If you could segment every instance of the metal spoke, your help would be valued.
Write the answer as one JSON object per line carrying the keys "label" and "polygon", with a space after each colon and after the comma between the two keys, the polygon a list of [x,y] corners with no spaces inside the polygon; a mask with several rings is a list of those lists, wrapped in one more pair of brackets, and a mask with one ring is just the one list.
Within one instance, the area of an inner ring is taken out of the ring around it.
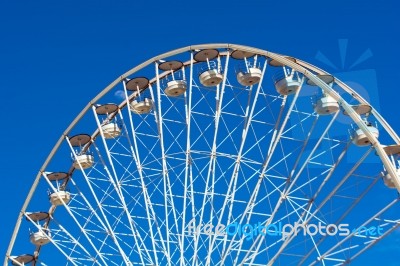
{"label": "metal spoke", "polygon": [[[153,252],[154,258],[155,263],[158,264],[158,258],[156,245],[154,232],[153,231],[152,220],[155,221],[156,227],[161,240],[162,249],[166,252],[166,249],[159,226],[157,225],[155,213],[152,207],[151,199],[149,197],[146,185],[144,181],[143,172],[143,168],[140,159],[139,151],[138,150],[137,139],[132,118],[132,115],[130,111],[128,111],[129,122],[131,129],[130,133],[131,131],[134,146],[131,148],[133,157],[136,163],[136,166],[138,170],[141,182],[142,189],[145,202],[144,203],[146,210],[148,226],[149,226],[152,243]],[[125,82],[123,82],[124,88],[125,98],[127,102],[129,102],[129,98],[127,93],[126,86]]]}
{"label": "metal spoke", "polygon": [[[117,175],[111,155],[105,138],[104,133],[102,128],[94,106],[92,106],[93,113],[96,121],[96,123],[99,129],[102,140],[106,153],[107,158],[109,163],[110,163],[113,173],[112,177],[111,173],[109,173],[108,169],[105,165],[105,170],[109,176],[110,180],[116,191],[123,206],[123,208],[129,222],[130,229],[135,240],[135,245],[137,249],[141,262],[142,263],[144,264],[142,253],[139,246],[138,241],[137,234],[140,237],[139,233],[135,230],[133,222],[132,217],[129,211],[122,192],[120,182],[117,177]],[[114,182],[113,177],[114,175],[115,180]],[[148,252],[146,248],[146,252],[148,255]]]}

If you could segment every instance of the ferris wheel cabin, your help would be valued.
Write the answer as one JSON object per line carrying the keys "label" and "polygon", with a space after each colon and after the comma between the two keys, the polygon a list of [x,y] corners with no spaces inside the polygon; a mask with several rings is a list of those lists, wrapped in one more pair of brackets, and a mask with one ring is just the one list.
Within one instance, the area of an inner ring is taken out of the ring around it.
{"label": "ferris wheel cabin", "polygon": [[86,134],[79,134],[81,135],[76,135],[70,138],[69,141],[70,142],[72,147],[76,148],[76,149],[73,153],[73,167],[76,169],[86,169],[92,167],[94,163],[94,157],[89,151],[86,147],[86,143],[87,145],[91,140],[91,136]]}
{"label": "ferris wheel cabin", "polygon": [[181,77],[176,78],[175,76],[177,71],[181,70],[180,72],[184,71],[183,64],[182,62],[178,61],[167,61],[162,63],[158,66],[160,70],[169,72],[170,74],[167,79],[171,79],[167,82],[166,88],[165,86],[164,93],[168,96],[173,97],[177,97],[184,94],[187,88],[187,85],[186,80],[183,79],[184,74],[182,72]]}
{"label": "ferris wheel cabin", "polygon": [[167,86],[164,91],[166,95],[172,97],[176,97],[181,95],[184,94],[187,88],[187,85],[185,80],[172,80],[167,83]]}
{"label": "ferris wheel cabin", "polygon": [[[379,137],[379,131],[376,126],[375,126],[369,121],[368,120],[368,116],[370,115],[372,108],[371,106],[364,104],[358,104],[360,105],[356,105],[352,106],[352,109],[358,114],[363,117],[363,122],[366,126],[368,131],[377,138]],[[353,143],[358,146],[366,146],[371,144],[370,140],[369,139],[362,129],[358,128],[354,129],[356,130],[353,130],[351,138]],[[345,110],[343,113],[344,115],[348,115],[348,114]]]}
{"label": "ferris wheel cabin", "polygon": [[[278,93],[282,95],[288,95],[296,93],[299,89],[301,85],[301,80],[297,72],[292,69],[291,71],[287,66],[286,66],[279,62],[275,60],[270,60],[269,63],[271,66],[278,67],[282,67],[282,72],[280,72],[276,73],[273,77],[274,85],[275,83],[275,88]],[[290,57],[285,58],[289,60],[295,63],[295,59]]]}
{"label": "ferris wheel cabin", "polygon": [[249,86],[254,85],[260,82],[262,76],[262,72],[260,68],[257,64],[257,56],[253,53],[246,52],[238,50],[236,50],[231,53],[232,58],[239,60],[244,60],[244,63],[239,65],[237,68],[236,73],[236,77],[239,83],[243,86]]}
{"label": "ferris wheel cabin", "polygon": [[50,231],[47,229],[42,228],[42,229],[36,232],[30,234],[30,242],[35,245],[37,246],[41,246],[49,243],[50,241]]}
{"label": "ferris wheel cabin", "polygon": [[223,79],[223,75],[220,70],[221,66],[220,67],[220,62],[211,61],[219,56],[219,51],[215,49],[206,49],[198,52],[194,55],[194,59],[199,62],[206,62],[206,64],[200,68],[200,72],[199,79],[201,84],[206,87],[211,87],[219,85]]}
{"label": "ferris wheel cabin", "polygon": [[149,113],[152,110],[153,106],[153,100],[143,95],[144,91],[149,85],[150,84],[148,79],[144,77],[136,77],[126,82],[126,89],[130,91],[134,91],[136,93],[134,99],[130,104],[130,109],[133,113],[138,114],[145,114]]}
{"label": "ferris wheel cabin", "polygon": [[134,100],[130,105],[130,107],[131,111],[137,114],[145,114],[150,113],[153,107],[153,102],[151,99],[147,98],[144,98],[146,99],[140,101]]}
{"label": "ferris wheel cabin", "polygon": [[[326,93],[321,89],[321,94],[316,97],[314,104],[314,110],[317,114],[322,115],[327,115],[335,113],[340,110],[339,109],[339,104],[333,97]],[[334,82],[334,77],[331,75],[317,75],[317,77],[330,86],[332,86]],[[307,84],[311,86],[318,86],[311,80],[307,80]]]}
{"label": "ferris wheel cabin", "polygon": [[49,199],[52,205],[57,206],[63,205],[63,203],[67,205],[71,198],[70,192],[61,190],[52,193],[49,195]]}
{"label": "ferris wheel cabin", "polygon": [[98,105],[95,110],[96,110],[97,115],[107,116],[106,117],[106,118],[102,124],[101,127],[102,133],[103,131],[104,138],[108,139],[112,139],[119,136],[121,134],[121,130],[117,123],[113,120],[109,120],[108,117],[118,111],[118,106],[115,104],[110,104],[112,103],[108,104]]}
{"label": "ferris wheel cabin", "polygon": [[243,71],[239,71],[237,74],[237,79],[240,84],[244,86],[250,86],[256,84],[260,81],[262,74],[261,69],[256,67],[249,67],[248,69]]}
{"label": "ferris wheel cabin", "polygon": [[31,222],[37,224],[36,226],[38,227],[38,231],[34,232],[30,234],[30,242],[35,245],[38,246],[44,245],[50,242],[50,232],[48,228],[44,228],[39,225],[39,222],[45,220],[49,218],[49,213],[45,212],[36,212],[34,213],[30,213],[26,214],[26,219]]}

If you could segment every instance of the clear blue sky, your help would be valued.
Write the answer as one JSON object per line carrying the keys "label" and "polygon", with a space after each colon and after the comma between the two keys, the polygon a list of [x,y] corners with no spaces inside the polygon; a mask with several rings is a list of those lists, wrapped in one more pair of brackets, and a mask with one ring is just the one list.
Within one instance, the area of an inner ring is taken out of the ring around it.
{"label": "clear blue sky", "polygon": [[[1,206],[0,257],[3,258],[19,211],[36,174],[58,137],[88,101],[119,75],[146,59],[175,48],[192,44],[219,42],[243,44],[290,55],[306,60],[334,73],[353,72],[371,69],[376,72],[376,81],[361,73],[355,83],[378,85],[367,94],[372,97],[371,101],[380,106],[380,112],[396,131],[400,133],[400,122],[398,114],[399,87],[397,81],[399,77],[399,62],[400,33],[397,1],[356,1],[352,0],[320,1],[236,1],[96,1],[12,1],[0,0],[0,92],[2,123],[0,133],[1,173],[0,202]],[[375,264],[388,265],[398,265],[400,242],[397,235],[393,235],[358,260],[359,265]],[[344,52],[344,45],[338,45],[338,40],[347,40],[346,55],[342,64],[339,46]],[[369,50],[364,61],[351,68],[364,52]],[[327,60],[321,60],[320,51],[338,68],[327,65]]]}

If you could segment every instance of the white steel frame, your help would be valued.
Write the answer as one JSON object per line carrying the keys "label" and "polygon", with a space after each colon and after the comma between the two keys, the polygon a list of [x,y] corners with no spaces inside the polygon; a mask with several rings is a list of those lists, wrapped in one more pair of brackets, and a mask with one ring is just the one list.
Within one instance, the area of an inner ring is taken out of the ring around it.
{"label": "white steel frame", "polygon": [[[46,225],[56,226],[54,236],[49,237],[50,241],[72,265],[81,265],[86,261],[92,261],[93,265],[177,265],[223,265],[227,264],[254,265],[271,265],[287,254],[285,250],[298,238],[292,233],[286,239],[269,242],[261,233],[248,244],[245,236],[222,237],[214,233],[206,235],[196,230],[192,236],[189,231],[190,217],[194,222],[194,227],[210,224],[248,223],[257,219],[265,226],[289,219],[305,226],[314,219],[323,220],[321,213],[327,204],[354,175],[373,149],[393,181],[396,188],[400,193],[400,180],[396,168],[379,141],[368,129],[361,117],[337,91],[317,76],[328,73],[302,60],[290,60],[285,56],[250,47],[230,44],[204,44],[185,47],[154,57],[128,71],[110,84],[87,105],[63,133],[40,169],[21,210],[4,261],[4,266],[10,261],[19,264],[11,255],[23,218],[30,220],[39,231],[46,232],[27,215],[27,210],[41,180],[54,192],[59,190],[48,178],[48,166],[63,143],[67,143],[75,159],[77,155],[69,139],[70,134],[84,116],[92,109],[96,127],[91,140],[83,149],[92,148],[96,153],[97,162],[92,169],[86,169],[78,162],[85,188],[72,178],[65,180],[77,190],[70,203],[66,204],[60,199],[65,210],[81,233],[77,235],[62,225],[59,219],[55,219],[55,205],[50,208],[50,219]],[[369,139],[371,147],[341,179],[321,201],[314,201],[333,177],[352,143],[330,139],[329,134],[340,112],[334,114],[308,154],[306,148],[317,124],[322,118],[316,114],[298,111],[296,105],[304,79],[309,79],[334,99]],[[387,229],[382,236],[367,238],[363,245],[342,247],[350,239],[362,239],[356,232],[344,237],[327,249],[324,245],[325,237],[319,240],[309,237],[314,247],[297,262],[301,265],[313,257],[313,264],[341,265],[350,262],[400,226],[398,217],[385,218],[385,213],[398,206],[397,198],[362,222],[360,226],[380,224]],[[247,97],[235,112],[225,111],[226,107],[240,101],[240,94],[228,75],[233,63],[229,53],[234,49],[255,54],[258,60],[263,59],[261,79],[259,83],[243,90]],[[300,88],[294,95],[272,96],[267,93],[264,78],[269,60],[274,60],[302,75]],[[105,138],[95,106],[108,93],[121,83],[125,97],[115,114],[107,115],[108,122],[117,117],[122,122],[122,134],[112,144]],[[170,99],[164,94],[161,81],[171,73],[159,73],[159,62],[189,52],[190,56],[181,69],[183,79],[189,67],[188,89],[180,98]],[[199,86],[195,77],[196,62],[193,53],[206,49],[218,49],[220,53],[216,59],[223,72],[223,82],[212,89]],[[154,64],[155,73],[147,89],[130,93],[125,86],[129,78]],[[129,111],[129,102],[147,91],[155,103],[150,114],[136,115]],[[288,122],[297,111],[305,116],[299,121],[299,128],[308,120],[313,120],[304,139],[299,140],[287,135],[296,125],[288,126]],[[362,201],[378,182],[377,177],[365,177],[370,183],[364,191],[354,196],[348,208],[335,222],[339,224]],[[268,107],[256,109],[267,97],[280,105],[275,122],[260,121],[259,115]],[[371,114],[395,144],[400,145],[399,136],[373,107]],[[253,127],[256,123],[270,128],[265,135],[245,150],[249,136],[257,134]],[[347,85],[335,78],[335,83],[361,104],[369,103]],[[211,99],[207,94],[215,94],[215,107],[209,112],[196,109],[198,105]],[[324,168],[318,176],[309,175],[307,181],[301,180],[312,163]],[[310,199],[297,195],[302,190],[322,179]],[[247,156],[253,148],[263,149],[263,161],[254,161]],[[301,142],[298,150],[285,151],[284,141]],[[341,153],[330,162],[319,161],[327,154],[341,148]],[[234,129],[230,128],[225,116],[244,120]],[[292,165],[285,165],[289,176],[284,176],[278,168],[292,158],[296,159]],[[272,212],[259,213],[260,202],[269,204]],[[320,144],[327,141],[332,143],[328,151],[317,151]],[[210,148],[208,152],[194,148],[201,140]],[[234,154],[225,153],[221,147],[231,143]],[[221,165],[217,158],[231,159],[230,165]],[[355,253],[344,260],[341,254],[354,249]],[[243,127],[237,144],[234,139],[239,126]],[[240,182],[248,169],[252,170],[251,176]],[[250,195],[247,201],[241,199],[242,190]],[[182,112],[180,119],[169,115],[175,112]],[[174,106],[180,100],[184,110],[179,110]],[[204,130],[197,136],[190,135],[200,128]],[[125,158],[132,158],[132,164],[124,165]],[[198,100],[193,97],[197,91],[203,91]],[[214,188],[225,181],[226,189]],[[169,123],[180,125],[175,129],[168,128]],[[234,206],[244,211],[238,216]],[[169,140],[169,134],[175,134],[176,140]],[[272,161],[281,152],[282,159]],[[83,210],[90,212],[89,217],[79,211]],[[204,115],[204,122],[194,117]],[[292,208],[282,215],[282,208]],[[128,188],[134,188],[137,194],[133,195]],[[205,185],[200,189],[195,188],[198,183]],[[224,129],[228,131],[225,136],[220,136]],[[119,145],[125,148],[121,151],[116,150]],[[269,143],[269,147],[261,147],[265,142]],[[174,147],[180,151],[170,152]],[[123,226],[127,231],[118,231]],[[231,98],[223,96],[233,93]],[[257,261],[261,256],[263,263]]]}

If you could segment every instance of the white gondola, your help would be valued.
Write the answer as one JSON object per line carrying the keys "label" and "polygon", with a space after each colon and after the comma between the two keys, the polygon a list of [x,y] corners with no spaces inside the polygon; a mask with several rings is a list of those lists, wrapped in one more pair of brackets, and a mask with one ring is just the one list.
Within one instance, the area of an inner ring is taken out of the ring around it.
{"label": "white gondola", "polygon": [[117,123],[111,122],[104,124],[101,127],[105,138],[107,139],[111,139],[117,137],[121,134],[121,130]]}
{"label": "white gondola", "polygon": [[43,229],[36,232],[30,234],[30,242],[35,245],[37,246],[41,246],[49,243],[50,241],[49,236],[50,238],[50,231],[45,229]]}
{"label": "white gondola", "polygon": [[153,106],[153,101],[149,98],[148,98],[142,94],[145,93],[145,90],[149,85],[150,84],[148,79],[144,77],[138,77],[128,81],[126,84],[126,89],[132,91],[136,93],[135,99],[130,103],[130,109],[133,113],[138,114],[144,114],[148,113],[152,110]]}
{"label": "white gondola", "polygon": [[221,83],[223,79],[223,75],[219,70],[215,69],[207,69],[202,72],[199,77],[200,82],[203,86],[208,87],[216,86]]}
{"label": "white gondola", "polygon": [[236,50],[231,53],[232,58],[239,60],[245,60],[237,66],[236,71],[236,77],[239,83],[243,86],[250,86],[256,84],[260,82],[262,76],[262,72],[257,61],[257,56],[253,53],[249,52],[245,52],[238,50]]}
{"label": "white gondola", "polygon": [[86,169],[91,167],[94,163],[94,159],[93,155],[89,152],[89,149],[85,146],[88,145],[91,141],[91,136],[87,134],[81,134],[73,136],[69,139],[71,146],[76,148],[76,150],[72,152],[73,167],[76,169]]}
{"label": "white gondola", "polygon": [[217,64],[215,61],[210,61],[218,57],[219,53],[219,51],[215,49],[206,49],[198,52],[194,55],[194,59],[199,62],[206,62],[206,65],[201,68],[200,71],[199,79],[201,84],[206,87],[211,87],[216,86],[222,82],[224,76],[223,75],[220,70],[221,68],[219,60]]}
{"label": "white gondola", "polygon": [[[371,143],[366,134],[359,128],[353,132],[352,140],[355,145],[359,146],[363,146],[370,145]],[[373,135],[377,138],[379,137],[379,130],[369,122],[368,121],[364,121],[367,127],[367,130]]]}
{"label": "white gondola", "polygon": [[[336,113],[339,109],[339,103],[332,97],[321,89],[321,93],[316,98],[314,102],[314,111],[320,115],[328,115],[334,113]],[[315,76],[322,81],[324,83],[331,87],[333,86],[335,80],[333,76],[328,74],[319,74]],[[308,78],[307,83],[307,84],[311,86],[317,86],[317,85],[313,80],[309,79]]]}
{"label": "white gondola", "polygon": [[71,197],[70,193],[67,191],[61,191],[63,190],[55,192],[54,192],[49,195],[49,199],[52,205],[57,206],[63,205],[63,203],[68,204],[69,200],[70,202]]}
{"label": "white gondola", "polygon": [[130,105],[130,110],[135,113],[138,114],[146,114],[150,112],[152,110],[153,106],[153,102],[151,99],[147,98],[144,98],[146,99],[140,101],[134,100]]}
{"label": "white gondola", "polygon": [[184,94],[187,88],[187,84],[185,80],[172,80],[167,83],[167,86],[164,91],[167,96],[176,97],[181,95]]}
{"label": "white gondola", "polygon": [[179,61],[173,60],[175,61],[168,61],[164,62],[159,65],[159,69],[163,71],[169,72],[170,75],[166,78],[167,82],[166,86],[164,90],[165,94],[168,96],[172,97],[176,97],[181,95],[184,94],[187,88],[187,84],[185,79],[184,78],[184,74],[183,63]]}
{"label": "white gondola", "polygon": [[334,98],[327,94],[322,94],[322,96],[319,96],[316,100],[314,107],[315,112],[321,115],[328,115],[334,113],[336,113],[339,109],[339,105],[337,101]]}
{"label": "white gondola", "polygon": [[240,84],[244,86],[250,86],[256,84],[260,81],[262,74],[262,72],[260,68],[256,67],[250,67],[247,69],[239,70],[237,73],[237,79]]}
{"label": "white gondola", "polygon": [[74,161],[73,165],[75,169],[81,169],[82,166],[82,169],[86,169],[92,167],[94,163],[94,159],[93,155],[89,154],[78,154],[80,155],[76,155],[76,159]]}
{"label": "white gondola", "polygon": [[[291,69],[284,64],[274,59],[270,59],[272,60],[269,60],[268,64],[274,67],[282,67],[282,72],[279,72],[273,76],[273,80],[275,85],[275,88],[279,94],[284,95],[288,95],[296,93],[300,88],[301,84],[301,79],[298,73],[292,69]],[[285,59],[295,63],[297,59],[290,57],[286,57]]]}
{"label": "white gondola", "polygon": [[104,117],[103,122],[101,125],[101,129],[103,132],[104,138],[108,139],[112,139],[119,136],[121,134],[121,130],[119,126],[115,121],[116,121],[114,116],[113,118],[113,114],[115,114],[118,110],[119,109],[118,105],[112,103],[109,103],[105,104],[97,105],[95,109],[97,115],[100,115]]}
{"label": "white gondola", "polygon": [[301,83],[300,79],[296,72],[293,72],[287,75],[283,73],[280,73],[274,76],[274,80],[276,91],[282,95],[288,95],[296,93],[297,90],[299,90]]}

